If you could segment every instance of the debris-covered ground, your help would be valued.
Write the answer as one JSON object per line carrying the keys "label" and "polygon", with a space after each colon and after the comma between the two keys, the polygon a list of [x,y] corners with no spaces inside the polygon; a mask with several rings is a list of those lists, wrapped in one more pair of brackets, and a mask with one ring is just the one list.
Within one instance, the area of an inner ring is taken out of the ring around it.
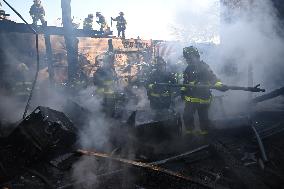
{"label": "debris-covered ground", "polygon": [[[64,113],[45,107],[39,107],[24,120],[6,137],[1,137],[1,187],[13,188],[90,188],[94,187],[103,188],[282,188],[284,180],[283,150],[284,144],[282,139],[284,134],[283,123],[284,111],[272,112],[255,112],[249,117],[243,117],[239,118],[240,125],[236,127],[212,130],[210,135],[204,137],[182,134],[179,115],[163,120],[136,125],[134,120],[125,122],[117,120],[110,138],[110,146],[106,146],[104,151],[93,149],[82,149],[77,140],[79,125],[74,124],[70,119],[77,119],[69,113],[70,120]],[[76,115],[86,114],[85,109],[78,105],[73,107],[73,112],[78,111]],[[219,120],[214,124],[228,124],[239,121],[235,120]],[[76,171],[83,176],[74,178]],[[137,111],[131,118],[139,114]]]}

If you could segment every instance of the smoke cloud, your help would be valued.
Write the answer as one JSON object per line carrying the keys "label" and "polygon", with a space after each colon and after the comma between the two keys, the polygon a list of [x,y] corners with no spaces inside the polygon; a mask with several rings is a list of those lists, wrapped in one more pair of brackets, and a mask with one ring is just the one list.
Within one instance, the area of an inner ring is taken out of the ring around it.
{"label": "smoke cloud", "polygon": [[[184,46],[195,45],[201,50],[201,56],[204,61],[208,63],[218,76],[225,84],[246,86],[259,84],[268,91],[270,91],[284,85],[284,80],[283,76],[284,66],[283,60],[284,56],[284,42],[282,34],[283,28],[277,15],[277,11],[270,0],[244,1],[241,5],[242,9],[237,7],[229,9],[218,1],[202,2],[194,0],[185,1],[177,12],[176,16],[178,30],[173,30]],[[260,94],[255,94],[251,95],[246,92],[236,91],[230,91],[223,94],[214,91],[214,95],[223,96],[224,105],[227,113],[238,113],[247,109],[247,99]],[[216,45],[206,45],[207,42],[214,42]]]}

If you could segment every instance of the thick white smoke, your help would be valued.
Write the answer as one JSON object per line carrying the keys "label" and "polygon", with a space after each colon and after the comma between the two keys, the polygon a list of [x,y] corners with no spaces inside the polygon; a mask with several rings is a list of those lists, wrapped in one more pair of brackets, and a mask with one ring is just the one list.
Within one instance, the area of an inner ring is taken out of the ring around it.
{"label": "thick white smoke", "polygon": [[[194,44],[200,47],[199,43],[214,42],[219,38],[221,42],[214,47],[204,48],[206,52],[202,54],[202,59],[206,61],[225,84],[236,85],[260,84],[269,91],[284,85],[283,73],[284,69],[284,63],[282,62],[284,57],[284,41],[281,35],[282,29],[277,15],[277,11],[270,0],[245,1],[241,4],[241,8],[229,9],[221,4],[218,0],[214,1],[202,1],[190,0],[183,3],[181,8],[177,10],[177,26],[180,26],[182,33],[177,31],[177,35],[186,46]],[[222,94],[216,92],[215,95],[226,95],[223,99],[227,113],[236,113],[247,108],[247,100],[250,95],[246,92],[233,91]],[[225,20],[230,14],[230,20]]]}
{"label": "thick white smoke", "polygon": [[183,43],[219,43],[219,37],[220,11],[220,4],[219,0],[181,0],[176,2],[176,12],[175,25],[173,25],[173,35],[179,40]]}
{"label": "thick white smoke", "polygon": [[[243,9],[231,10],[232,17],[231,22],[222,21],[221,26],[221,41],[220,45],[215,52],[213,52],[219,61],[214,66],[223,81],[237,85],[260,84],[268,91],[270,91],[284,85],[283,75],[284,65],[282,61],[284,57],[284,39],[280,34],[282,30],[276,9],[273,6],[272,2],[268,0],[259,0],[249,3],[247,2],[242,5]],[[240,110],[238,108],[247,109],[246,103],[239,103],[251,96],[244,92],[232,92],[227,94],[226,102],[228,109]]]}

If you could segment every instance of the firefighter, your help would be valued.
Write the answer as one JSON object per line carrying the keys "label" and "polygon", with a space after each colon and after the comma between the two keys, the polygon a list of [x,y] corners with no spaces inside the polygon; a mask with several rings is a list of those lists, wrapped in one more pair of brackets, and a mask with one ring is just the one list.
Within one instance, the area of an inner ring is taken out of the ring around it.
{"label": "firefighter", "polygon": [[115,18],[111,18],[112,21],[116,21],[117,23],[116,28],[117,26],[118,36],[119,38],[121,35],[122,32],[122,38],[125,39],[125,32],[127,23],[124,17],[124,13],[122,12],[121,12],[118,14],[120,15]]}
{"label": "firefighter", "polygon": [[102,97],[103,97],[102,109],[104,113],[109,116],[113,117],[115,113],[115,84],[117,80],[117,75],[114,68],[114,54],[109,52],[104,55],[99,55],[96,59],[96,64],[100,65],[100,66],[94,75],[93,78],[94,85],[97,87],[96,92],[96,94]]}
{"label": "firefighter", "polygon": [[[183,117],[185,125],[186,133],[188,134],[197,134],[204,135],[208,134],[208,130],[210,125],[210,122],[208,116],[208,112],[210,105],[212,97],[211,91],[209,89],[203,88],[185,87],[185,86],[181,88],[182,99],[183,98],[185,102],[184,114]],[[221,92],[223,86],[221,82],[217,78],[216,76],[210,68],[209,65],[200,59],[200,55],[198,51],[195,47],[192,46],[183,48],[183,56],[185,60],[188,65],[183,74],[184,79],[183,84],[206,84],[215,85],[220,88]],[[194,123],[194,115],[196,111],[198,114],[200,126],[200,131],[196,133]]]}
{"label": "firefighter", "polygon": [[45,26],[47,25],[47,21],[46,23],[44,16],[45,16],[45,11],[42,5],[41,6],[41,1],[39,0],[35,0],[33,1],[34,3],[31,7],[29,12],[33,20],[33,25],[37,25],[38,20],[40,20],[42,25]]}
{"label": "firefighter", "polygon": [[93,30],[93,16],[94,18],[93,14],[88,14],[88,17],[84,19],[83,25],[83,29],[86,30]]}
{"label": "firefighter", "polygon": [[15,74],[14,78],[15,80],[15,84],[13,88],[13,94],[14,94],[18,97],[25,99],[30,93],[30,91],[32,87],[32,82],[30,82],[29,74],[30,70],[28,66],[24,63],[19,63],[21,64],[18,64],[15,70]]}
{"label": "firefighter", "polygon": [[4,14],[5,16],[5,12],[6,11],[2,10],[2,5],[0,1],[0,20],[5,19],[5,17]]}
{"label": "firefighter", "polygon": [[155,111],[157,117],[162,114],[163,114],[169,110],[170,110],[172,99],[172,91],[169,86],[162,86],[158,84],[161,83],[175,84],[175,80],[171,76],[171,74],[166,71],[166,64],[165,60],[161,57],[157,57],[156,68],[150,75],[149,78],[146,83],[146,86],[148,98],[150,102],[151,109]]}
{"label": "firefighter", "polygon": [[99,20],[95,21],[100,25],[100,31],[104,31],[103,32],[107,30],[108,29],[108,25],[107,25],[105,17],[99,12],[96,12],[96,18]]}

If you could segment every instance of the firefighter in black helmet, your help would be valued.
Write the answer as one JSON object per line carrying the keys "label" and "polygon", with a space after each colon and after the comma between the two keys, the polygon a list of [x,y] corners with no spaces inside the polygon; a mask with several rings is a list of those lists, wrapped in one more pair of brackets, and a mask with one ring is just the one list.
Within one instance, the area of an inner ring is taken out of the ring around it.
{"label": "firefighter in black helmet", "polygon": [[88,14],[88,17],[84,19],[83,25],[83,29],[86,30],[93,30],[93,20],[94,22],[93,18],[94,18],[93,14]]}
{"label": "firefighter in black helmet", "polygon": [[[207,134],[209,129],[210,123],[208,116],[208,112],[212,98],[212,95],[210,89],[204,88],[187,87],[183,86],[181,90],[182,97],[185,103],[184,115],[183,115],[186,131],[186,133],[195,133],[194,116],[195,112],[197,112],[199,117],[200,127],[201,130],[197,133],[203,135]],[[222,91],[222,83],[218,79],[211,69],[208,64],[201,60],[199,52],[195,47],[191,46],[183,48],[183,56],[185,60],[188,65],[184,72],[184,84],[190,84],[197,85],[195,84],[214,85],[219,86]]]}
{"label": "firefighter in black helmet", "polygon": [[158,84],[161,83],[175,84],[175,80],[170,73],[166,71],[166,64],[165,60],[161,57],[157,57],[156,60],[156,64],[155,68],[150,75],[149,78],[146,83],[147,83],[146,86],[148,98],[150,102],[151,109],[158,113],[157,115],[162,114],[170,109],[172,100],[172,92],[173,92],[169,86],[162,86]]}
{"label": "firefighter in black helmet", "polygon": [[38,20],[40,20],[43,26],[46,26],[47,25],[47,21],[46,23],[44,16],[45,18],[45,11],[42,5],[41,6],[41,1],[39,0],[34,0],[34,4],[31,7],[29,12],[33,20],[33,24],[36,25],[37,25]]}
{"label": "firefighter in black helmet", "polygon": [[117,23],[116,27],[117,27],[118,34],[118,38],[119,36],[120,38],[122,33],[122,38],[125,39],[125,32],[127,23],[124,17],[124,13],[122,12],[121,12],[118,14],[120,15],[115,18],[111,18],[112,21],[116,21]]}
{"label": "firefighter in black helmet", "polygon": [[96,64],[99,64],[100,66],[97,70],[95,74],[94,72],[93,79],[94,84],[96,87],[96,94],[102,97],[103,98],[102,109],[105,114],[110,117],[113,117],[115,114],[115,91],[117,79],[117,75],[114,66],[114,54],[110,52],[107,52],[102,55],[97,56],[96,59]]}

